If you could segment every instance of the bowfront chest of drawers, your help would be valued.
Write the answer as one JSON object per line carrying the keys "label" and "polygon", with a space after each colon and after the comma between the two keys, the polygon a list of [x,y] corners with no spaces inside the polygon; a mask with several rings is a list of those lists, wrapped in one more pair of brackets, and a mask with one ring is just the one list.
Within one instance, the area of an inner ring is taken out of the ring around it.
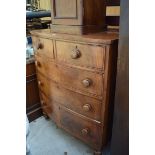
{"label": "bowfront chest of drawers", "polygon": [[36,31],[32,31],[33,46],[35,50],[35,61],[37,72],[38,84],[40,92],[40,96],[43,112],[43,113],[52,119],[59,127],[64,129],[72,135],[80,139],[91,146],[95,151],[96,155],[101,153],[101,151],[107,142],[110,130],[109,126],[111,118],[114,93],[115,73],[116,69],[117,53],[118,36],[116,33],[108,32],[86,35],[72,35],[52,33],[48,30],[40,30]]}

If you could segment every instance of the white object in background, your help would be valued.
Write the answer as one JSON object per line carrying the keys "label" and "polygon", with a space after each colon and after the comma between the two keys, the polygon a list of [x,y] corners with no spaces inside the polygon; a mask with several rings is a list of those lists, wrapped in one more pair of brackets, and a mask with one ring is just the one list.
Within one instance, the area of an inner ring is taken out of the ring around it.
{"label": "white object in background", "polygon": [[30,149],[27,139],[28,135],[30,131],[29,122],[26,114],[26,153],[27,155],[30,154]]}

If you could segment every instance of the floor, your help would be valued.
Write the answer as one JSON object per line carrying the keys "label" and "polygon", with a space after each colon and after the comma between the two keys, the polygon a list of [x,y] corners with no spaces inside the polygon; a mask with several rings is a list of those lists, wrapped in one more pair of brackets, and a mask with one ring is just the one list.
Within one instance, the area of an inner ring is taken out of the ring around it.
{"label": "floor", "polygon": [[[63,130],[58,128],[57,127],[51,120],[47,120],[43,117],[41,117],[36,120],[30,123],[30,131],[28,136],[27,141],[28,142],[30,147],[31,155],[93,155],[93,150],[85,144],[83,143],[79,140],[73,137],[67,133]],[[110,151],[105,150],[103,154],[106,155],[110,155],[109,152]]]}

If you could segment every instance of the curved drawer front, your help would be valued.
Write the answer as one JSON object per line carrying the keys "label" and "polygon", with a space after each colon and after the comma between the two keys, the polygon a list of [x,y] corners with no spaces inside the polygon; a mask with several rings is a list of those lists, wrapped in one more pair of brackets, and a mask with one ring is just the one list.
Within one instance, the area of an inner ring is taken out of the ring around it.
{"label": "curved drawer front", "polygon": [[90,118],[99,121],[101,120],[101,102],[93,98],[79,94],[61,87],[57,84],[50,81],[43,76],[39,74],[38,75],[38,81],[41,81],[41,85],[39,86],[40,90],[46,94],[50,98],[51,102],[53,102],[55,101],[74,111]]}
{"label": "curved drawer front", "polygon": [[39,57],[36,57],[37,61],[38,64],[39,62],[39,66],[37,66],[37,71],[41,72],[42,73],[47,77],[54,81],[59,83],[59,84],[75,91],[80,91],[78,92],[86,93],[91,95],[102,96],[102,91],[103,87],[102,82],[103,84],[103,79],[102,75],[88,71],[75,68],[65,67],[61,65],[58,65],[51,61],[49,61]]}
{"label": "curved drawer front", "polygon": [[41,92],[40,93],[40,97],[42,108],[44,113],[50,117],[50,118],[56,122],[58,122],[58,116],[59,112],[58,114],[59,106],[53,101],[52,101]]}
{"label": "curved drawer front", "polygon": [[101,144],[101,128],[99,124],[95,123],[92,122],[84,119],[70,112],[65,108],[60,106],[60,124],[62,128],[63,128],[70,133],[78,138],[91,145],[95,148],[99,147]]}
{"label": "curved drawer front", "polygon": [[53,108],[52,110],[52,103],[51,105],[50,101],[44,94],[40,92],[40,100],[42,108],[44,113],[50,116],[51,116],[52,112]]}
{"label": "curved drawer front", "polygon": [[81,44],[68,42],[60,41],[56,41],[56,54],[58,62],[61,62],[70,64],[78,66],[91,68],[94,69],[104,69],[104,64],[105,52],[105,48],[103,47],[91,45],[85,44]]}
{"label": "curved drawer front", "polygon": [[53,52],[54,48],[53,50],[53,44],[52,40],[43,38],[39,38],[34,36],[32,38],[33,43],[33,47],[36,55],[38,55],[43,56],[41,55],[48,57],[48,58],[52,58],[53,60],[54,56]]}

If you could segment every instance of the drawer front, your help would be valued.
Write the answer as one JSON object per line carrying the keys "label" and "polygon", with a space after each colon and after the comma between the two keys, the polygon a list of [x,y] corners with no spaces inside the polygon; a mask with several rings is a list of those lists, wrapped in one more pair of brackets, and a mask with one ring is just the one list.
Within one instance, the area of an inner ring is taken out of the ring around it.
{"label": "drawer front", "polygon": [[101,102],[93,98],[91,98],[87,96],[82,95],[78,93],[71,91],[59,86],[59,85],[48,80],[42,76],[40,75],[38,75],[38,80],[40,80],[42,84],[40,85],[40,89],[46,94],[47,94],[51,101],[55,101],[76,112],[95,120],[100,121],[101,119]]}
{"label": "drawer front", "polygon": [[79,69],[75,68],[65,67],[56,64],[51,61],[48,61],[42,58],[37,57],[37,63],[39,63],[39,67],[37,67],[37,70],[54,81],[58,82],[59,84],[76,91],[84,92],[91,95],[101,96],[102,94],[102,90],[103,86],[102,83],[103,79],[102,75],[84,70]]}
{"label": "drawer front", "polygon": [[49,99],[42,93],[40,91],[40,100],[42,108],[44,113],[50,116],[52,113],[52,106]]}
{"label": "drawer front", "polygon": [[63,128],[73,135],[80,139],[96,148],[98,146],[101,144],[101,127],[97,124],[86,120],[80,117],[75,115],[70,112],[65,108],[64,107],[60,107],[60,124],[62,128]]}
{"label": "drawer front", "polygon": [[40,91],[40,96],[42,108],[44,113],[50,117],[50,118],[56,122],[58,122],[59,107],[58,106],[54,101],[52,101],[46,96],[41,92]]}
{"label": "drawer front", "polygon": [[34,37],[33,35],[32,39],[33,43],[33,47],[36,55],[40,55],[47,56],[45,57],[52,58],[53,60],[54,56],[53,49],[54,51],[53,46],[53,41],[49,39]]}
{"label": "drawer front", "polygon": [[98,69],[104,69],[104,64],[105,52],[105,48],[103,47],[96,46],[83,44],[69,43],[71,42],[56,41],[56,53],[58,62],[61,62],[70,64],[78,66],[85,67],[93,69],[97,68]]}

